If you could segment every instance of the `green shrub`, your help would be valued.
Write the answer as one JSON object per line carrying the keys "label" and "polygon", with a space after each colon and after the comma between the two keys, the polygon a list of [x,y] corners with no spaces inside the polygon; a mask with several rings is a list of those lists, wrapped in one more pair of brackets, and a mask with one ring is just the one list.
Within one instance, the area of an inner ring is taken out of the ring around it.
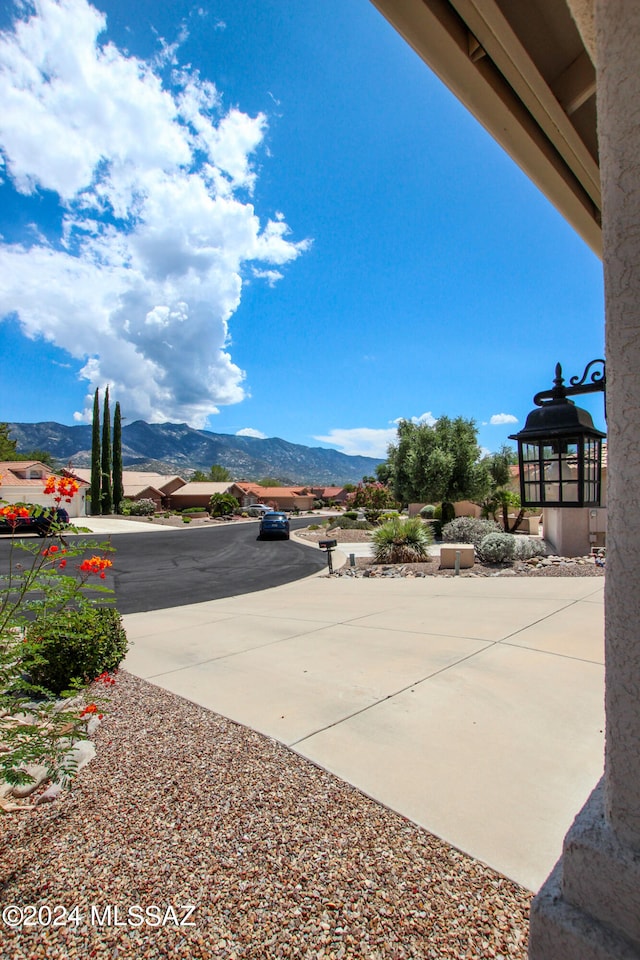
{"label": "green shrub", "polygon": [[478,555],[481,561],[489,563],[504,563],[512,560],[515,552],[515,537],[511,534],[502,532],[498,533],[491,533],[484,537],[477,548]]}
{"label": "green shrub", "polygon": [[391,520],[395,519],[399,517],[398,511],[387,511],[381,515],[378,519],[378,523],[384,523]]}
{"label": "green shrub", "polygon": [[125,499],[120,502],[120,510],[119,508],[120,515],[126,516],[130,515],[132,505],[135,502],[129,499]]}
{"label": "green shrub", "polygon": [[377,524],[380,520],[384,512],[382,509],[374,508],[365,508],[364,513],[366,521],[373,525]]}
{"label": "green shrub", "polygon": [[192,522],[192,518],[189,516],[187,516],[183,515],[182,520],[184,524],[188,524]]}
{"label": "green shrub", "polygon": [[314,531],[320,529],[320,526],[317,524],[312,524],[310,525],[309,525],[308,529]]}
{"label": "green shrub", "polygon": [[353,520],[357,520],[358,518],[358,513],[357,511],[349,510],[350,511],[345,511],[343,514],[344,518],[350,519]]}
{"label": "green shrub", "polygon": [[132,501],[129,510],[129,514],[133,516],[152,516],[156,511],[156,505],[154,501],[148,498],[144,498],[137,501]]}
{"label": "green shrub", "polygon": [[477,548],[482,540],[490,534],[503,532],[500,527],[495,521],[484,519],[478,519],[471,517],[459,517],[444,525],[442,531],[442,538],[444,542],[461,543],[471,543]]}
{"label": "green shrub", "polygon": [[70,688],[74,680],[83,683],[92,681],[102,673],[117,668],[127,652],[127,637],[117,609],[106,607],[87,607],[80,610],[69,609],[49,616],[41,621],[37,619],[28,627],[26,635],[28,645],[24,668],[33,683],[56,695]]}
{"label": "green shrub", "polygon": [[416,562],[429,558],[429,544],[433,542],[431,531],[419,518],[404,519],[397,517],[388,521],[374,531],[372,536],[374,556],[374,563],[393,563]]}
{"label": "green shrub", "polygon": [[433,519],[436,511],[436,507],[432,505],[424,505],[419,512],[421,517],[424,519]]}

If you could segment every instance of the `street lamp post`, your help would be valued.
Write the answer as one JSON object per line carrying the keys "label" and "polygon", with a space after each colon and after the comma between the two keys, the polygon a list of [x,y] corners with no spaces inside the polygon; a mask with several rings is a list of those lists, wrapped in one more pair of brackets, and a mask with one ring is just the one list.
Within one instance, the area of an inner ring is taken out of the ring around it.
{"label": "street lamp post", "polygon": [[590,414],[570,400],[569,396],[606,391],[605,360],[597,359],[588,364],[581,378],[573,377],[565,384],[560,363],[556,365],[553,389],[536,393],[533,400],[537,408],[529,413],[523,430],[509,438],[517,441],[520,477],[521,505],[525,507],[561,507],[578,508],[599,506],[601,501],[601,469],[602,441],[607,435],[595,428]]}

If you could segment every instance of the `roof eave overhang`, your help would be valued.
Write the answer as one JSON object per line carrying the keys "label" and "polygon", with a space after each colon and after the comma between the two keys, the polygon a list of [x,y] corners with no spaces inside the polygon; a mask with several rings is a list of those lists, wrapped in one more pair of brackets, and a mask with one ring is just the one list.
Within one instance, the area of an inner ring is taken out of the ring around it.
{"label": "roof eave overhang", "polygon": [[[599,257],[602,253],[599,174],[597,164],[590,156],[563,112],[556,97],[539,75],[525,47],[513,34],[494,0],[370,0],[391,24],[549,199]],[[474,47],[483,51],[479,58],[474,53]]]}

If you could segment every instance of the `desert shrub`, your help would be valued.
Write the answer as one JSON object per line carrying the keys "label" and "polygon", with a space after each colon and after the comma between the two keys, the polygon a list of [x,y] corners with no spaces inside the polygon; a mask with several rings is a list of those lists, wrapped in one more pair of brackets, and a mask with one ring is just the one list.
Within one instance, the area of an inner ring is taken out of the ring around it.
{"label": "desert shrub", "polygon": [[387,511],[381,515],[378,519],[378,523],[385,523],[391,520],[395,519],[399,517],[398,511]]}
{"label": "desert shrub", "polygon": [[534,557],[547,556],[547,544],[542,540],[525,536],[519,536],[515,538],[515,545],[514,558],[518,560],[526,560]]}
{"label": "desert shrub", "polygon": [[372,535],[374,558],[375,563],[391,563],[418,562],[429,557],[429,546],[433,539],[430,529],[418,518],[403,519],[399,517],[395,517],[376,529]]}
{"label": "desert shrub", "polygon": [[515,537],[511,534],[502,532],[500,533],[491,533],[484,537],[477,548],[478,555],[481,561],[489,563],[503,563],[513,560],[515,549]]}
{"label": "desert shrub", "polygon": [[120,503],[119,507],[119,511],[121,515],[126,516],[130,515],[132,506],[134,501],[127,499],[123,499]]}
{"label": "desert shrub", "polygon": [[364,514],[366,521],[373,525],[379,523],[382,516],[385,511],[381,509],[375,508],[364,508]]}
{"label": "desert shrub", "polygon": [[69,609],[47,616],[46,620],[35,620],[27,629],[26,638],[28,646],[24,664],[27,673],[33,683],[57,696],[70,688],[75,680],[83,683],[92,681],[102,673],[117,668],[127,652],[127,637],[117,609],[106,607],[87,607],[80,610]]}
{"label": "desert shrub", "polygon": [[434,517],[436,508],[432,505],[424,505],[419,512],[420,516],[424,519],[433,519]]}
{"label": "desert shrub", "polygon": [[320,529],[320,525],[316,524],[310,524],[308,528],[309,530],[314,531]]}
{"label": "desert shrub", "polygon": [[317,510],[319,509],[323,509],[325,503],[321,500],[314,500],[313,507],[313,509]]}
{"label": "desert shrub", "polygon": [[156,511],[156,505],[154,501],[148,498],[144,498],[137,501],[132,501],[129,510],[129,514],[133,516],[152,516]]}
{"label": "desert shrub", "polygon": [[329,528],[356,529],[368,530],[372,529],[372,524],[365,520],[352,520],[344,516],[336,518],[331,518],[328,524]]}
{"label": "desert shrub", "polygon": [[182,520],[184,524],[188,524],[192,522],[192,518],[191,517],[187,515],[182,515]]}
{"label": "desert shrub", "polygon": [[358,511],[349,510],[344,512],[343,516],[348,519],[355,520],[359,519],[358,518]]}
{"label": "desert shrub", "polygon": [[444,542],[472,543],[477,548],[482,540],[490,534],[503,532],[500,527],[495,521],[484,519],[478,519],[471,517],[459,517],[445,524],[442,530],[442,538]]}

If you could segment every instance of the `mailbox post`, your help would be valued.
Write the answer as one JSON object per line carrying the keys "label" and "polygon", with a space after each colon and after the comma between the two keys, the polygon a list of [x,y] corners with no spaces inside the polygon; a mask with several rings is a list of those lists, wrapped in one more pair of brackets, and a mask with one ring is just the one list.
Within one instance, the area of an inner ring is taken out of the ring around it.
{"label": "mailbox post", "polygon": [[319,547],[327,552],[327,556],[329,573],[333,575],[332,553],[337,545],[337,540],[333,539],[327,540],[319,541]]}

